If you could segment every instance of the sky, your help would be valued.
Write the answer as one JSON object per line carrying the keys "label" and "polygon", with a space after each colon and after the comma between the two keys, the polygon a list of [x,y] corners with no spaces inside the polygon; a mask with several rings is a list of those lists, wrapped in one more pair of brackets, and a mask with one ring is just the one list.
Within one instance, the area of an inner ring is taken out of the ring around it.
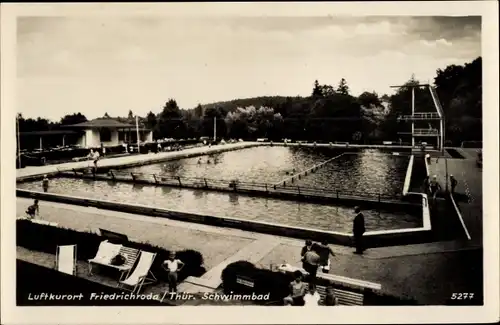
{"label": "sky", "polygon": [[452,64],[464,64],[481,55],[481,17],[412,17],[408,16],[320,17],[180,17],[149,18],[143,17],[87,17],[19,17],[17,23],[17,95],[18,111],[26,117],[44,117],[55,121],[67,114],[81,112],[90,119],[103,116],[105,112],[112,116],[126,116],[129,110],[144,117],[150,110],[158,114],[168,98],[174,98],[181,108],[192,108],[199,104],[259,96],[309,96],[316,78],[321,84],[337,85],[341,78],[345,78],[353,94],[357,95],[365,91],[375,91],[380,94],[391,94],[394,90],[389,86],[403,84],[413,75],[422,82],[432,82],[437,69]]}

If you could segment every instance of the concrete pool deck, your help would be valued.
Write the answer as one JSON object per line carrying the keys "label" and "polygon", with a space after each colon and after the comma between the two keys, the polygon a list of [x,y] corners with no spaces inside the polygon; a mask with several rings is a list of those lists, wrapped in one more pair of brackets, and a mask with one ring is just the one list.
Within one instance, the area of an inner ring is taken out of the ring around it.
{"label": "concrete pool deck", "polygon": [[[140,164],[155,163],[153,162],[174,159],[178,159],[193,155],[201,155],[218,152],[228,151],[246,148],[255,146],[264,145],[263,143],[249,142],[240,142],[229,144],[198,147],[186,149],[180,151],[176,151],[123,156],[99,160],[98,167],[103,167],[110,168],[115,167],[134,166]],[[89,167],[93,162],[88,161],[71,162],[59,164],[40,166],[30,166],[16,170],[16,178],[18,181],[32,177],[47,174],[52,174],[61,171],[68,171],[74,169],[79,169]]]}
{"label": "concrete pool deck", "polygon": [[[236,260],[248,260],[264,268],[269,268],[271,264],[280,264],[284,262],[294,265],[299,265],[299,253],[304,240],[261,234],[252,232],[163,219],[125,213],[42,201],[40,208],[41,219],[57,223],[61,226],[81,231],[95,230],[100,227],[125,234],[133,241],[146,241],[156,245],[177,249],[195,249],[203,254],[207,271],[205,280],[219,280],[222,269],[229,263]],[[353,255],[350,247],[330,245],[337,256],[332,259],[332,274],[351,277],[382,284],[383,292],[400,297],[412,298],[423,304],[444,304],[450,297],[452,292],[474,292],[478,295],[482,294],[481,278],[482,274],[482,260],[481,251],[469,241],[452,241],[434,243],[369,249],[364,256]],[[26,208],[32,201],[26,199],[18,198],[16,202],[18,217],[22,217]]]}
{"label": "concrete pool deck", "polygon": [[431,162],[427,167],[430,175],[437,175],[440,184],[444,190],[447,184],[446,175],[454,175],[458,182],[455,194],[452,199],[464,231],[470,238],[470,240],[482,245],[483,212],[482,205],[482,168],[478,167],[473,153],[477,149],[469,149],[457,148],[463,153],[464,159],[456,158],[446,158],[432,157]]}

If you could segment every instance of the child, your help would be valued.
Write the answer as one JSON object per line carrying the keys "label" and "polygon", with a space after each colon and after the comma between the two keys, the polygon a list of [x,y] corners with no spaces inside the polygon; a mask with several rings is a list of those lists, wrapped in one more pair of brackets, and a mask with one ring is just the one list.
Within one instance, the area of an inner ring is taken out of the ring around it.
{"label": "child", "polygon": [[175,252],[171,252],[169,256],[169,259],[164,261],[162,266],[167,272],[169,287],[169,291],[172,292],[176,292],[177,290],[177,286],[178,272],[183,268],[185,264],[180,260],[175,258],[176,256]]}
{"label": "child", "polygon": [[310,284],[309,289],[309,291],[305,294],[304,299],[304,305],[307,306],[311,307],[314,306],[318,306],[320,302],[321,298],[319,294],[316,290],[316,288],[314,284]]}
{"label": "child", "polygon": [[35,217],[35,215],[39,215],[39,208],[38,199],[35,199],[34,204],[28,207],[26,211],[26,213],[29,217],[30,219],[34,219]]}
{"label": "child", "polygon": [[44,193],[45,192],[47,192],[49,187],[49,180],[47,176],[48,175],[44,175],[44,177],[42,181],[42,185]]}
{"label": "child", "polygon": [[304,297],[306,293],[306,283],[302,282],[302,278],[303,276],[301,271],[295,271],[294,274],[295,280],[290,283],[290,294],[284,298],[284,305],[292,305],[299,306],[304,304]]}
{"label": "child", "polygon": [[329,285],[326,289],[326,294],[324,304],[326,306],[333,306],[338,305],[338,299],[335,294],[332,285]]}

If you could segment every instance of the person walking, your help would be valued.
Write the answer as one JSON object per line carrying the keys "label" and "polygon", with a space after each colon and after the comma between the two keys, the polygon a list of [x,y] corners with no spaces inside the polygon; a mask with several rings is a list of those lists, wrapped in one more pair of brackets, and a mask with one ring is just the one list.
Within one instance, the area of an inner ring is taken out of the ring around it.
{"label": "person walking", "polygon": [[452,196],[455,192],[455,189],[458,183],[458,182],[454,176],[452,175],[450,175],[450,180],[451,192]]}
{"label": "person walking", "polygon": [[313,250],[314,246],[315,246],[311,240],[306,240],[305,245],[301,250],[301,258],[302,260],[306,252]]}
{"label": "person walking", "polygon": [[34,204],[28,207],[26,211],[26,213],[29,217],[29,219],[34,219],[36,215],[37,217],[39,214],[39,203],[38,199],[35,199],[34,202]]}
{"label": "person walking", "polygon": [[364,249],[363,240],[363,235],[365,232],[365,223],[364,216],[359,207],[355,207],[355,211],[356,215],[354,218],[353,223],[353,233],[354,241],[356,249],[355,254],[363,254]]}
{"label": "person walking", "polygon": [[335,255],[331,248],[328,245],[327,241],[323,240],[321,243],[316,245],[315,250],[318,254],[320,258],[320,262],[319,263],[324,274],[325,273],[329,273],[330,267],[330,258],[329,260],[330,254],[333,258]]}
{"label": "person walking", "polygon": [[43,191],[46,192],[48,191],[49,185],[49,180],[47,176],[48,175],[44,175],[42,182]]}
{"label": "person walking", "polygon": [[302,259],[303,264],[303,268],[309,275],[309,276],[307,280],[308,281],[310,285],[315,283],[317,275],[318,266],[319,266],[320,257],[314,249],[312,249],[307,251],[304,255]]}
{"label": "person walking", "polygon": [[167,275],[169,287],[169,292],[176,292],[177,288],[178,272],[183,268],[185,264],[180,260],[176,258],[176,253],[172,251],[169,255],[169,259],[164,261],[162,267],[167,271]]}

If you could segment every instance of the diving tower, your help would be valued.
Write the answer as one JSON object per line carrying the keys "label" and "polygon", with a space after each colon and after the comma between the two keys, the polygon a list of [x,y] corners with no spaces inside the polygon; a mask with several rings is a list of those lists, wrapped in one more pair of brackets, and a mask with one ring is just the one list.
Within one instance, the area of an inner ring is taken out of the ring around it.
{"label": "diving tower", "polygon": [[[403,115],[398,117],[399,121],[411,122],[411,132],[397,132],[400,134],[411,134],[412,140],[412,147],[415,147],[415,138],[436,138],[436,146],[439,151],[444,150],[444,115],[441,104],[435,89],[431,84],[418,84],[413,85],[391,86],[391,88],[411,88],[411,115]],[[424,88],[428,89],[432,99],[434,112],[416,112],[415,101],[415,88]],[[428,125],[428,128],[421,128],[423,127],[416,128],[414,124],[418,123],[422,126],[426,121]]]}

